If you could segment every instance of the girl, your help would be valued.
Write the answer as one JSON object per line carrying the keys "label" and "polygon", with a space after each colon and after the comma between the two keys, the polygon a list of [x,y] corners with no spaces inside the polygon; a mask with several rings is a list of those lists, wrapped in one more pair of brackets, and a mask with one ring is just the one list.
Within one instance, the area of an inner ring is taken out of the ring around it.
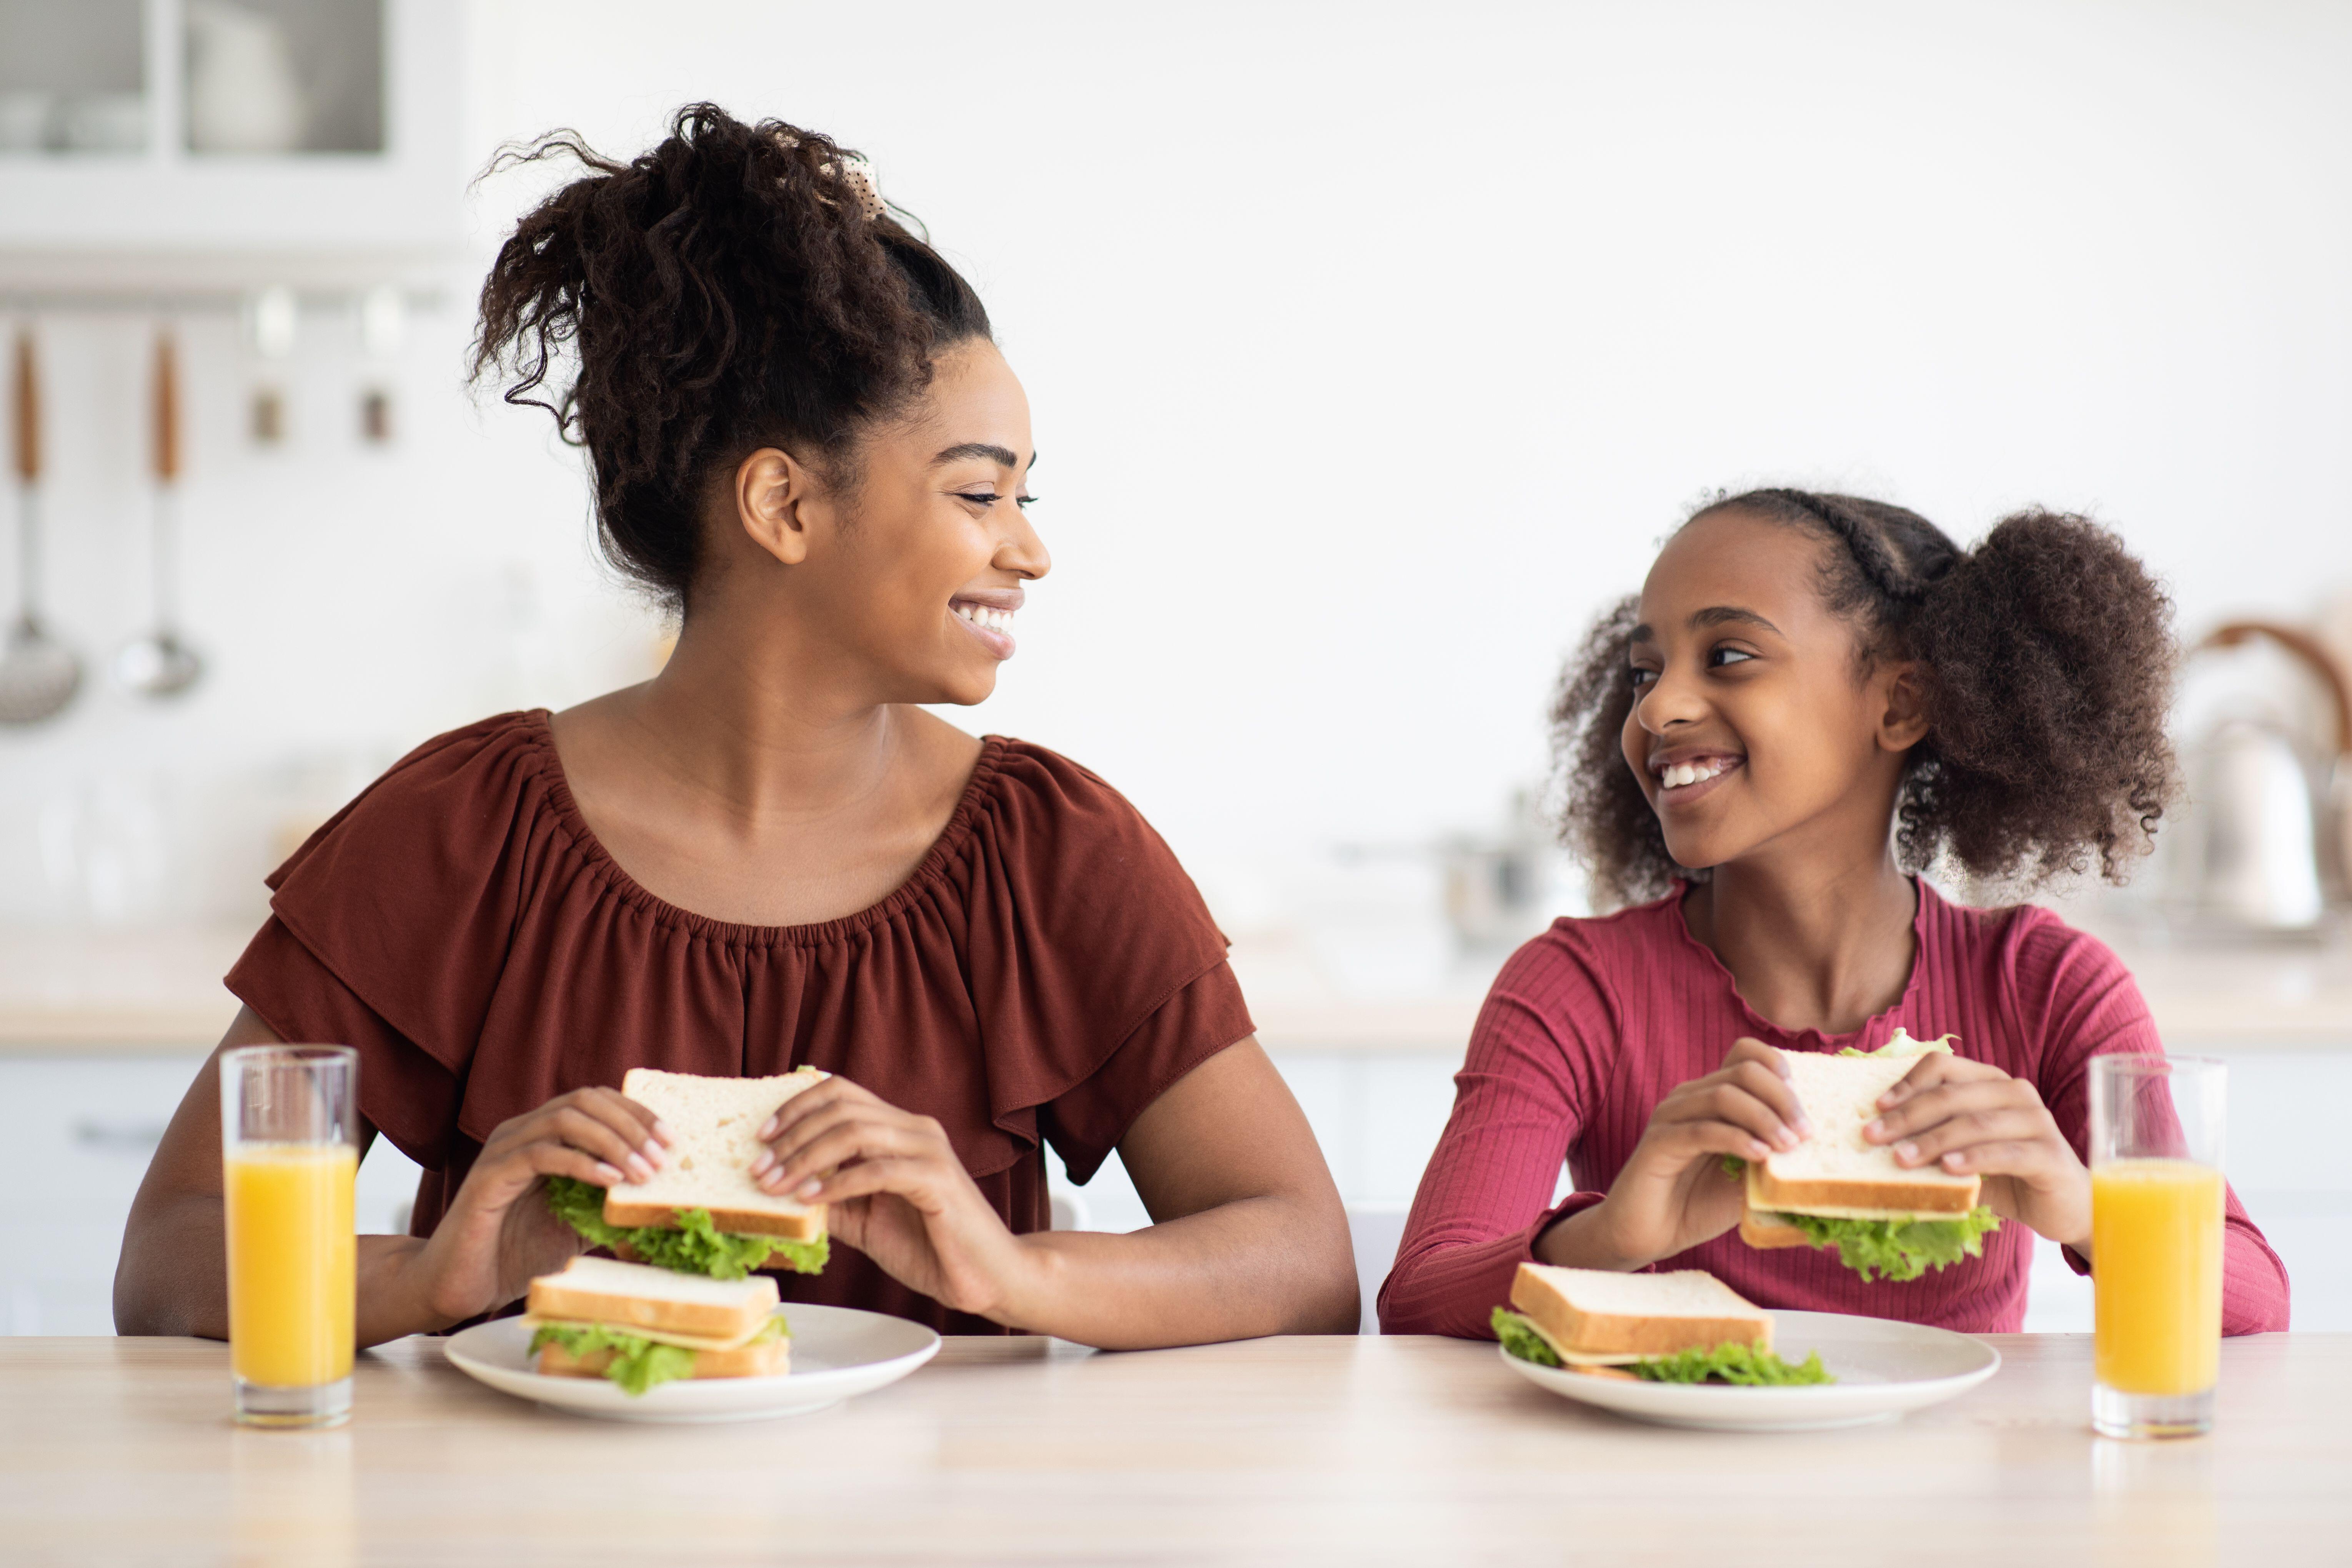
{"label": "girl", "polygon": [[[1568,787],[1567,834],[1615,915],[1562,921],[1517,952],[1496,982],[1470,1043],[1452,1117],[1423,1182],[1380,1307],[1385,1331],[1481,1337],[1522,1259],[1596,1268],[1705,1268],[1760,1305],[1896,1317],[1974,1332],[2021,1328],[2032,1232],[2060,1241],[2078,1272],[2091,1253],[2085,1063],[2098,1052],[2161,1053],[2147,1008],[2112,952],[2035,906],[1971,910],[1948,903],[1915,874],[1943,855],[1971,874],[2025,882],[2094,866],[2116,881],[2154,827],[2173,780],[2164,727],[2173,658],[2167,600],[2115,537],[2082,518],[2032,511],[2007,518],[1971,552],[1909,510],[1851,497],[1769,489],[1715,501],[1670,538],[1638,596],[1603,617],[1564,678],[1554,726]],[[1885,1097],[1865,1133],[1907,1164],[1977,1175],[2003,1224],[1978,1258],[1908,1282],[1865,1284],[1830,1251],[1750,1249],[1736,1237],[1744,1189],[1720,1164],[1794,1147],[1811,1132],[1785,1080],[1782,1052],[1878,1048],[1900,1027],[1923,1039],[1956,1033],[1956,1056],[1930,1055]],[[2228,1203],[2224,1331],[2284,1329],[2289,1299],[2284,1271],[2232,1194]],[[1546,1209],[1564,1158],[1579,1192]]]}
{"label": "girl", "polygon": [[[500,252],[483,289],[476,374],[512,364],[509,402],[541,402],[588,454],[604,553],[683,617],[675,653],[657,678],[562,712],[505,713],[425,743],[360,796],[271,878],[274,913],[226,980],[245,1005],[222,1044],[335,1040],[359,1047],[363,1120],[425,1166],[409,1236],[362,1237],[357,1330],[362,1345],[499,1310],[581,1247],[540,1196],[550,1173],[607,1186],[665,1163],[665,1128],[614,1089],[629,1066],[761,1076],[812,1063],[838,1076],[793,1100],[756,1171],[769,1190],[830,1205],[837,1254],[822,1276],[781,1275],[784,1299],[882,1309],[957,1333],[1025,1330],[1127,1348],[1295,1331],[1352,1331],[1356,1292],[1343,1210],[1303,1116],[1258,1046],[1217,929],[1165,845],[1108,784],[1048,750],[956,730],[919,705],[982,701],[1014,647],[1014,616],[1049,557],[1024,515],[1033,452],[1026,400],[965,279],[882,206],[853,158],[822,134],[694,105],[652,153],[621,164],[555,137],[521,156],[575,155],[589,171],[532,211]],[[130,1215],[115,1296],[121,1332],[226,1334],[216,1072],[205,1067],[173,1119]],[[1049,1232],[1044,1141],[1083,1183],[1116,1147],[1159,1225],[1129,1236]],[[550,384],[558,354],[577,355],[572,381]]]}

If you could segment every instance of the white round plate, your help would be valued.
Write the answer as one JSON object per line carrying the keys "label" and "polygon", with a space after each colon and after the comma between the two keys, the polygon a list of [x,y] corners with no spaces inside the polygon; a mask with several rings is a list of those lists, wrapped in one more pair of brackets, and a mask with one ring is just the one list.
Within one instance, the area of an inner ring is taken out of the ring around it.
{"label": "white round plate", "polygon": [[1999,1352],[1980,1341],[1954,1331],[1895,1321],[1830,1313],[1775,1311],[1774,1348],[1786,1361],[1798,1363],[1817,1350],[1836,1384],[1782,1387],[1664,1384],[1595,1377],[1537,1365],[1497,1350],[1511,1369],[1549,1392],[1637,1419],[1675,1426],[1724,1430],[1790,1431],[1859,1426],[1880,1422],[1955,1397],[1993,1375],[2001,1363]]}
{"label": "white round plate", "polygon": [[451,1364],[493,1388],[562,1410],[601,1418],[653,1423],[698,1423],[754,1420],[810,1413],[894,1383],[917,1370],[939,1351],[942,1340],[929,1328],[903,1319],[859,1310],[812,1304],[788,1304],[784,1309],[792,1331],[791,1372],[779,1376],[676,1380],[633,1396],[607,1379],[541,1375],[530,1369],[530,1331],[519,1318],[499,1319],[469,1328],[448,1339],[445,1351]]}

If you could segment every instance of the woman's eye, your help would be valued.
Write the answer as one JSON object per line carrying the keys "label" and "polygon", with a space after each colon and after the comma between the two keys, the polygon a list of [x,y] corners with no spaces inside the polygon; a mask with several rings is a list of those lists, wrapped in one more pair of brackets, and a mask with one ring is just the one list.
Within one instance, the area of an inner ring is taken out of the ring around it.
{"label": "woman's eye", "polygon": [[1000,498],[992,491],[970,491],[966,492],[957,492],[960,498],[978,506],[985,507],[993,505]]}
{"label": "woman's eye", "polygon": [[1711,650],[1708,657],[1709,668],[1720,668],[1736,661],[1742,662],[1753,659],[1756,656],[1747,651],[1727,647],[1719,647]]}
{"label": "woman's eye", "polygon": [[1021,508],[1025,509],[1035,502],[1039,498],[1034,495],[1024,494],[1014,498],[1016,504]]}

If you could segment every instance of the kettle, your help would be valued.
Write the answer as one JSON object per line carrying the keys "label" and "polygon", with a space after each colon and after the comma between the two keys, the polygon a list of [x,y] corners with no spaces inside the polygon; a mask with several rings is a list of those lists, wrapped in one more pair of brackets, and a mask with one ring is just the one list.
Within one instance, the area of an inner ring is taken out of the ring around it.
{"label": "kettle", "polygon": [[2340,798],[2352,783],[2352,693],[2337,663],[2317,638],[2294,627],[2251,621],[2224,624],[2198,643],[2189,655],[2267,640],[2294,657],[2314,674],[2328,696],[2333,722],[2332,749],[2316,756],[2274,721],[2241,716],[2224,718],[2193,748],[2188,759],[2191,803],[2182,864],[2190,911],[2199,923],[2220,929],[2277,932],[2306,931],[2319,925],[2330,901],[2343,899],[2352,882]]}

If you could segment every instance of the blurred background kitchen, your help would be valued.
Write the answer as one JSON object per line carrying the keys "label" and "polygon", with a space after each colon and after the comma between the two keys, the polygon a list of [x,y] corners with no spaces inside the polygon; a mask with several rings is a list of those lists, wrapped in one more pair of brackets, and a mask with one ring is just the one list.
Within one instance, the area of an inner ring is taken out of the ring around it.
{"label": "blurred background kitchen", "polygon": [[[162,1123],[235,1007],[218,979],[264,911],[266,871],[365,782],[425,737],[498,710],[573,702],[656,668],[667,628],[594,561],[581,466],[538,414],[467,395],[469,297],[489,253],[548,172],[469,182],[501,142],[564,125],[625,156],[693,98],[820,127],[857,149],[982,289],[1035,405],[1039,524],[1055,555],[999,696],[962,721],[1061,748],[1127,791],[1174,844],[1226,926],[1267,1044],[1308,1109],[1354,1213],[1369,1312],[1486,981],[1512,945],[1583,897],[1543,829],[1547,692],[1562,654],[1705,490],[1785,481],[1893,498],[1966,539],[2025,502],[2095,511],[2169,581],[2193,655],[2178,721],[2196,800],[2131,892],[2064,895],[2137,969],[2169,1044],[2232,1063],[2231,1175],[2294,1272],[2297,1327],[2352,1329],[2352,1177],[2335,1152],[2352,1089],[2346,665],[2352,633],[2352,9],[2321,4],[1993,4],[1958,13],[1856,4],[1097,5],[440,0],[0,0],[0,321],[11,372],[0,743],[0,1332],[104,1332],[121,1217]],[[414,1168],[381,1147],[362,1173],[363,1228],[401,1224]],[[2043,1257],[2030,1328],[2087,1329],[2088,1289]],[[1064,1207],[1100,1227],[1144,1223],[1116,1166]]]}

